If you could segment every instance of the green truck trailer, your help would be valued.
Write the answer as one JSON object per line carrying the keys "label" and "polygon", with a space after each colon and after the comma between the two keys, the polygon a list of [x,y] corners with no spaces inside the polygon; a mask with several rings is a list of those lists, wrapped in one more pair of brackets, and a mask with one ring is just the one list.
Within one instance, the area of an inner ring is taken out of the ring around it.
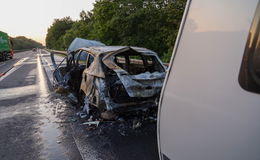
{"label": "green truck trailer", "polygon": [[1,60],[3,61],[8,59],[8,58],[12,59],[13,57],[13,47],[12,42],[9,37],[8,34],[0,31],[0,62]]}

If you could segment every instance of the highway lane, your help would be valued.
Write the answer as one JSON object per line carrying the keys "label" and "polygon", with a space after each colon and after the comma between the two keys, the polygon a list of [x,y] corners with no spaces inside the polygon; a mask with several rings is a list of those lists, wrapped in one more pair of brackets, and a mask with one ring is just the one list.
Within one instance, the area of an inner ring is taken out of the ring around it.
{"label": "highway lane", "polygon": [[55,97],[51,92],[47,83],[47,79],[38,53],[29,51],[16,54],[13,60],[0,63],[1,72],[9,71],[0,78],[0,160],[21,159],[31,160],[40,159],[82,159],[70,131],[70,127],[65,123],[66,117],[59,117],[57,113],[63,113],[66,108],[66,104]]}
{"label": "highway lane", "polygon": [[25,57],[27,57],[28,52],[18,52],[14,54],[13,59],[10,59],[6,61],[0,61],[0,77],[6,72],[12,68],[14,64],[20,60]]}

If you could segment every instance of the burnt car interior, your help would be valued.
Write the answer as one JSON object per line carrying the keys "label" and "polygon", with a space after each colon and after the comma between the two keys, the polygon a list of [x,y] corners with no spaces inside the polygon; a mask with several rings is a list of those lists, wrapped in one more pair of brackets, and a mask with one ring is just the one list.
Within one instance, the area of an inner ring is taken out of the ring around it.
{"label": "burnt car interior", "polygon": [[115,63],[120,67],[129,73],[130,75],[134,75],[146,72],[148,72],[152,73],[157,71],[158,72],[163,72],[164,70],[162,66],[160,65],[155,56],[147,55],[142,55],[139,53],[132,50],[128,50],[130,51],[126,53],[124,52],[119,54],[115,56]]}
{"label": "burnt car interior", "polygon": [[[140,53],[133,50],[128,50],[128,51],[117,54],[114,56],[114,60],[115,64],[121,68],[126,71],[131,75],[136,75],[141,74],[147,72],[153,73],[154,72],[163,72],[165,71],[163,67],[158,61],[155,56],[151,55],[144,55]],[[155,99],[157,95],[153,97],[146,98],[140,97],[130,97],[126,91],[125,87],[124,86],[115,72],[107,67],[105,67],[107,71],[106,72],[106,77],[110,77],[106,79],[106,83],[108,84],[110,98],[116,103],[128,103],[132,102],[145,101],[149,99]]]}
{"label": "burnt car interior", "polygon": [[[84,51],[79,51],[77,52],[70,52],[66,57],[66,63],[64,66],[64,61],[63,61],[59,64],[54,72],[54,76],[56,81],[62,81],[60,82],[56,82],[66,88],[67,88],[77,95],[80,85],[82,78],[82,73],[86,67],[88,56],[88,54]],[[62,77],[63,78],[59,78],[58,74],[57,74],[59,71]],[[92,60],[93,62],[93,58],[92,56]],[[90,64],[90,60],[88,63]]]}
{"label": "burnt car interior", "polygon": [[78,91],[79,93],[80,86],[82,79],[82,74],[85,68],[90,66],[94,59],[94,57],[86,52],[87,51],[81,51],[81,50],[72,56],[71,57],[68,61],[67,69],[69,70],[70,78],[68,82],[68,85],[72,88],[70,88],[78,97]]}

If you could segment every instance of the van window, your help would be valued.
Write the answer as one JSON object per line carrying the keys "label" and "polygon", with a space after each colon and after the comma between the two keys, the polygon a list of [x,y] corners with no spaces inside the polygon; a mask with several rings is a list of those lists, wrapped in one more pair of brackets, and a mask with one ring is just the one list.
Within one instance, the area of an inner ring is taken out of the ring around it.
{"label": "van window", "polygon": [[250,30],[248,38],[242,63],[239,76],[239,82],[242,88],[248,91],[259,93],[260,93],[260,2],[258,2],[258,4],[254,19],[253,20]]}

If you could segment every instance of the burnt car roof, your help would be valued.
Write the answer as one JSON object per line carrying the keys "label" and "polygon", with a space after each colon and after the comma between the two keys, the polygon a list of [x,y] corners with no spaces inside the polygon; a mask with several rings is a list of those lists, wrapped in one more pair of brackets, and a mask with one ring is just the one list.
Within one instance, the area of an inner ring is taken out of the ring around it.
{"label": "burnt car roof", "polygon": [[93,40],[84,39],[80,38],[75,38],[71,43],[68,49],[68,52],[72,52],[78,50],[80,48],[86,47],[97,46],[107,46],[101,42]]}
{"label": "burnt car roof", "polygon": [[126,46],[96,46],[94,47],[81,48],[78,50],[84,50],[94,55],[104,54],[108,54],[112,52],[115,52],[120,51],[126,49],[126,50],[131,49],[132,49],[140,53],[147,55],[156,55],[157,57],[157,53],[151,50],[144,48],[140,47]]}

